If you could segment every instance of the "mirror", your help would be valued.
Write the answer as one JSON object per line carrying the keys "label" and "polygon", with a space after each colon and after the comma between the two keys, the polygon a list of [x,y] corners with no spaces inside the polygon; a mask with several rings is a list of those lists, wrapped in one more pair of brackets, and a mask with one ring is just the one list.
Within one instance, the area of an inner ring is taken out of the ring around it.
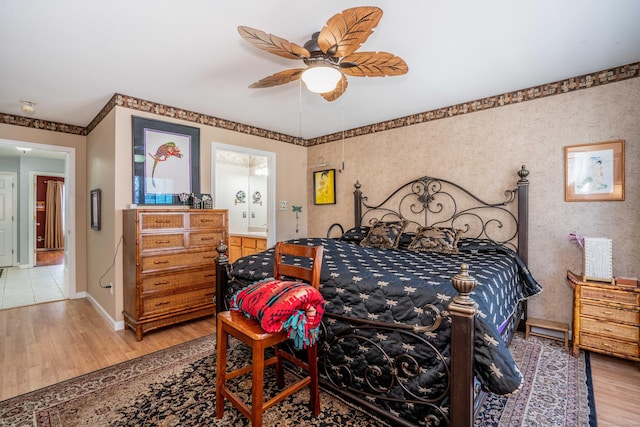
{"label": "mirror", "polygon": [[229,230],[230,234],[266,233],[269,231],[269,172],[270,157],[259,153],[238,151],[218,147],[215,151],[215,207],[229,209]]}

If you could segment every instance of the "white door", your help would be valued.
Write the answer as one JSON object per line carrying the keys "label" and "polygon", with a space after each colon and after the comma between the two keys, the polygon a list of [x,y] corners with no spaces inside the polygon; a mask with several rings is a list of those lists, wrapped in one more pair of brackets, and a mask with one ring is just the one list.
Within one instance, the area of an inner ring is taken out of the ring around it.
{"label": "white door", "polygon": [[12,266],[14,258],[13,249],[14,243],[13,192],[13,184],[14,180],[12,175],[0,174],[0,266]]}

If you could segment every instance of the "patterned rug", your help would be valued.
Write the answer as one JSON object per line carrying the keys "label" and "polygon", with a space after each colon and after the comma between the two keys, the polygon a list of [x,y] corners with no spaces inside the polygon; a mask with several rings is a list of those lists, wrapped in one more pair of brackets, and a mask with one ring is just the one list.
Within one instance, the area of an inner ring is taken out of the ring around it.
{"label": "patterned rug", "polygon": [[[247,419],[227,403],[223,420],[215,420],[215,336],[209,336],[129,361],[0,402],[0,426],[128,426],[249,426]],[[584,353],[574,359],[556,342],[533,337],[526,341],[517,334],[511,346],[515,358],[526,377],[522,390],[511,398],[489,395],[476,422],[477,426],[590,426],[590,414],[595,421],[595,409],[589,406],[588,378],[590,373]],[[264,426],[388,426],[384,422],[365,413],[325,391],[321,393],[322,413],[317,417],[311,416],[308,404],[308,389],[298,393],[265,412]],[[233,341],[229,364],[230,369],[246,356],[242,347],[235,347]],[[250,380],[238,377],[233,385],[248,399],[250,395]],[[272,369],[266,369],[265,384],[273,384]],[[268,388],[264,394],[273,393],[275,389]]]}

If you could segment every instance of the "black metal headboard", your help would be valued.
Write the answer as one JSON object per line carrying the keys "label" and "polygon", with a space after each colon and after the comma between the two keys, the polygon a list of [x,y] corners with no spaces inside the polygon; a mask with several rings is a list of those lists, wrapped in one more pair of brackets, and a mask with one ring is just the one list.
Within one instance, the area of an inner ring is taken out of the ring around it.
{"label": "black metal headboard", "polygon": [[[511,247],[518,252],[521,259],[526,263],[528,254],[528,182],[527,177],[529,173],[523,165],[517,173],[519,177],[516,188],[505,190],[505,199],[496,203],[486,202],[463,187],[448,180],[426,176],[411,181],[398,188],[379,204],[368,204],[368,198],[362,194],[360,183],[356,181],[354,195],[354,217],[356,226],[369,225],[377,220],[389,221],[403,219],[408,221],[407,231],[414,231],[420,226],[430,226],[453,227],[463,230],[463,237],[488,239]],[[517,215],[510,206],[517,200]]]}

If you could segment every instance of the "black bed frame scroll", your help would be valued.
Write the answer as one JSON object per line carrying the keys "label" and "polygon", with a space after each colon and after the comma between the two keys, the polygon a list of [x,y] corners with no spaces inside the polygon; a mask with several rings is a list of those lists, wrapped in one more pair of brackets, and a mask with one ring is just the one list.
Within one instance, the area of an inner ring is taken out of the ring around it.
{"label": "black bed frame scroll", "polygon": [[[426,176],[410,182],[400,187],[378,205],[367,205],[367,197],[362,195],[360,184],[356,181],[354,195],[354,212],[355,226],[367,225],[379,220],[407,220],[409,224],[408,231],[414,231],[420,226],[436,226],[460,228],[466,233],[462,236],[489,239],[516,249],[521,259],[526,263],[528,256],[528,172],[523,165],[518,174],[517,188],[505,192],[506,200],[496,203],[487,203],[456,184],[445,180]],[[473,425],[476,411],[479,407],[474,379],[474,344],[476,305],[469,295],[475,288],[477,282],[469,273],[467,264],[463,264],[459,273],[452,277],[452,284],[459,294],[449,305],[449,315],[451,319],[451,341],[449,366],[443,361],[449,377],[445,392],[449,393],[449,413],[438,413],[437,419],[425,420],[427,424],[469,427]],[[335,366],[327,367],[320,351],[319,358],[320,370],[326,374],[322,384],[337,393],[365,408],[391,420],[394,425],[408,426],[413,424],[397,417],[372,403],[372,395],[353,390],[348,386],[349,371]],[[341,339],[358,339],[358,330],[395,330],[407,335],[408,339],[421,342],[421,336],[425,331],[413,325],[392,324],[349,318],[325,312],[326,318],[353,324],[344,337],[330,337],[333,341]],[[216,306],[218,311],[223,311],[226,292],[229,288],[228,263],[225,247],[222,243],[217,249],[219,253],[216,263],[217,273]],[[389,367],[370,366],[371,377],[380,376],[382,370],[393,382],[400,383],[403,377],[411,376],[412,361],[400,354]],[[438,404],[415,395],[412,404],[429,406],[439,411]],[[438,327],[442,318],[438,312],[429,314],[432,319],[431,331]],[[517,217],[506,206],[514,203],[517,195]],[[442,355],[434,349],[434,357],[442,359]],[[325,342],[325,356],[331,343]],[[461,198],[471,200],[460,204]],[[331,370],[338,375],[332,378]]]}

